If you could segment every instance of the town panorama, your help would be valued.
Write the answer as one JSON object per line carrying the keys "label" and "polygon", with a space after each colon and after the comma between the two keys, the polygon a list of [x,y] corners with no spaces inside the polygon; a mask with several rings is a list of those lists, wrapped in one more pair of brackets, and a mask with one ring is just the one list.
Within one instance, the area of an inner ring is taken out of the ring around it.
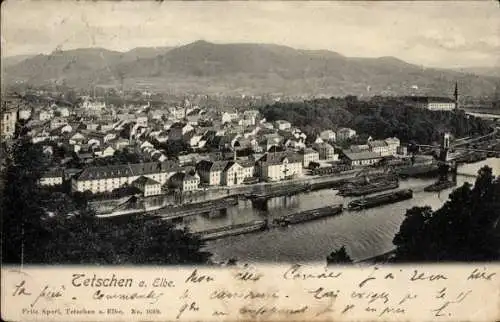
{"label": "town panorama", "polygon": [[143,47],[119,51],[93,46],[70,49],[59,48],[46,54],[2,56],[1,163],[2,259],[3,263],[92,264],[185,264],[238,265],[243,263],[310,261],[334,265],[365,262],[497,261],[500,253],[500,79],[494,70],[459,70],[451,68],[424,68],[393,57],[371,58],[350,58],[318,47],[313,50],[279,45],[198,40],[167,47]]}

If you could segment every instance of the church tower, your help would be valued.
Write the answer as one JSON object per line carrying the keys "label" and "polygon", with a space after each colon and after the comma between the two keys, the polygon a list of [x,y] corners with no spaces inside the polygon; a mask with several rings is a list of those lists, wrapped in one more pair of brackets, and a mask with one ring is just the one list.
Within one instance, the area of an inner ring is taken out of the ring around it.
{"label": "church tower", "polygon": [[455,111],[458,111],[458,104],[459,106],[458,101],[458,81],[456,81],[455,86],[454,95],[455,107]]}

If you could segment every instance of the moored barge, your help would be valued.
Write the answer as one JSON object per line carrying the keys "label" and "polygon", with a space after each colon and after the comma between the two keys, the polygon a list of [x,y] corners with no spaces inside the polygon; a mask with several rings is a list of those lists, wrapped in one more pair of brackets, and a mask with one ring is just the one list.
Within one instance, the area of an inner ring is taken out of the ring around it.
{"label": "moored barge", "polygon": [[313,220],[330,216],[334,216],[339,214],[343,212],[343,207],[342,203],[337,205],[329,206],[305,211],[282,216],[273,220],[273,224],[283,226],[285,226],[302,222]]}
{"label": "moored barge", "polygon": [[219,210],[234,206],[238,204],[238,197],[234,196],[231,196],[220,199],[208,200],[207,201],[190,204],[181,205],[172,207],[165,207],[155,211],[150,214],[155,215],[161,216],[165,218],[169,218],[182,217],[201,214]]}
{"label": "moored barge", "polygon": [[371,183],[366,184],[361,186],[357,186],[347,187],[339,191],[339,195],[346,196],[361,196],[371,194],[388,190],[395,189],[399,187],[399,180],[392,180],[390,181],[386,181]]}
{"label": "moored barge", "polygon": [[424,191],[427,192],[437,192],[456,186],[457,184],[456,182],[448,180],[444,180],[442,181],[438,181],[424,188]]}
{"label": "moored barge", "polygon": [[195,233],[202,241],[206,241],[218,239],[227,237],[232,236],[244,234],[265,230],[267,227],[267,221],[265,220],[252,221],[252,222],[222,227],[217,228]]}
{"label": "moored barge", "polygon": [[255,201],[265,201],[271,198],[283,196],[292,195],[308,191],[312,190],[311,189],[311,185],[309,184],[304,184],[298,186],[275,190],[276,191],[271,191],[267,193],[255,193],[247,195],[247,198],[252,200]]}
{"label": "moored barge", "polygon": [[358,210],[376,207],[379,206],[394,203],[413,198],[413,191],[410,189],[404,189],[400,190],[364,198],[351,201],[348,205],[349,210]]}

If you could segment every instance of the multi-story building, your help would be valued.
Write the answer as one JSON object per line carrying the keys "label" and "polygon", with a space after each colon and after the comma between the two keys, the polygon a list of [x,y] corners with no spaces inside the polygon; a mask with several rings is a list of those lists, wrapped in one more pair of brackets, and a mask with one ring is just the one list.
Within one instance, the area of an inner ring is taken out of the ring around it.
{"label": "multi-story building", "polygon": [[322,131],[319,136],[322,140],[327,142],[330,141],[335,141],[336,139],[336,134],[334,131],[330,130],[324,130],[326,131]]}
{"label": "multi-story building", "polygon": [[253,178],[255,174],[255,162],[250,160],[245,161],[239,160],[238,159],[238,163],[242,168],[244,180],[251,178]]}
{"label": "multi-story building", "polygon": [[2,113],[1,124],[0,123],[1,131],[1,137],[4,138],[10,138],[14,136],[15,132],[15,128],[17,120],[17,113],[16,109],[12,108],[9,108],[5,106],[2,106],[1,115]]}
{"label": "multi-story building", "polygon": [[201,160],[197,165],[196,169],[200,177],[201,182],[210,186],[225,185],[230,186],[243,183],[245,179],[253,177],[254,173],[254,162],[248,161],[215,161]]}
{"label": "multi-story building", "polygon": [[150,178],[149,177],[141,176],[132,183],[133,186],[137,188],[143,192],[144,197],[152,196],[161,194],[162,192],[161,184],[157,181]]}
{"label": "multi-story building", "polygon": [[195,191],[199,189],[200,178],[198,174],[191,174],[183,172],[177,172],[170,178],[169,182],[169,186],[174,189],[178,190],[182,192],[190,192]]}
{"label": "multi-story building", "polygon": [[198,163],[196,168],[198,173],[200,177],[201,182],[210,186],[215,186],[222,185],[222,174],[228,163],[228,161],[211,161],[203,160]]}
{"label": "multi-story building", "polygon": [[356,136],[356,131],[352,129],[348,128],[341,128],[337,130],[336,139],[338,141],[344,141]]}
{"label": "multi-story building", "polygon": [[236,162],[234,161],[229,161],[224,169],[223,173],[222,171],[223,177],[223,184],[227,186],[231,186],[241,184],[243,183],[245,178],[245,174],[242,166]]}
{"label": "multi-story building", "polygon": [[308,168],[311,162],[315,162],[319,161],[319,154],[316,150],[308,148],[301,150],[298,152],[302,159],[302,164],[304,168]]}
{"label": "multi-story building", "polygon": [[38,117],[39,121],[46,121],[52,119],[54,115],[53,111],[50,109],[44,109],[40,111],[39,110]]}
{"label": "multi-story building", "polygon": [[247,126],[254,126],[257,122],[257,120],[259,113],[257,110],[247,110],[243,112],[242,125]]}
{"label": "multi-story building", "polygon": [[343,151],[343,158],[346,162],[348,164],[355,167],[358,166],[367,166],[372,165],[376,163],[382,159],[382,156],[378,153],[367,151],[359,152]]}
{"label": "multi-story building", "polygon": [[27,120],[31,117],[32,113],[32,109],[29,107],[25,106],[20,108],[18,114],[18,118],[22,120]]}
{"label": "multi-story building", "polygon": [[288,152],[269,152],[263,155],[257,162],[257,173],[263,180],[272,181],[278,181],[295,177],[302,175],[302,158],[298,154],[286,151]]}
{"label": "multi-story building", "polygon": [[370,151],[378,154],[381,156],[387,156],[392,154],[389,151],[389,147],[387,143],[383,140],[373,140],[368,142],[368,146],[370,147]]}
{"label": "multi-story building", "polygon": [[329,144],[324,142],[322,143],[317,143],[313,144],[313,149],[317,151],[319,154],[319,159],[322,160],[331,160],[333,161],[338,160],[338,154],[335,154],[335,152],[334,147]]}
{"label": "multi-story building", "polygon": [[238,118],[238,113],[234,111],[227,111],[222,114],[221,121],[224,125],[224,123],[229,123]]}
{"label": "multi-story building", "polygon": [[62,185],[63,181],[63,177],[64,173],[63,169],[59,168],[55,169],[52,169],[43,173],[42,174],[39,180],[39,184],[42,186],[53,186]]}
{"label": "multi-story building", "polygon": [[388,147],[388,152],[390,155],[394,155],[398,154],[398,150],[400,146],[400,141],[398,138],[395,137],[384,139]]}
{"label": "multi-story building", "polygon": [[139,126],[144,127],[148,127],[148,119],[147,115],[138,115],[136,119],[136,124]]}
{"label": "multi-story building", "polygon": [[72,192],[83,192],[88,190],[94,193],[110,192],[125,185],[131,185],[137,179],[142,176],[147,177],[159,182],[162,185],[166,184],[169,178],[177,172],[183,170],[176,162],[156,162],[133,164],[114,165],[98,167],[93,167],[85,168],[80,175],[72,179]]}
{"label": "multi-story building", "polygon": [[280,130],[286,130],[291,128],[291,123],[287,121],[283,120],[277,120],[275,123],[277,129]]}

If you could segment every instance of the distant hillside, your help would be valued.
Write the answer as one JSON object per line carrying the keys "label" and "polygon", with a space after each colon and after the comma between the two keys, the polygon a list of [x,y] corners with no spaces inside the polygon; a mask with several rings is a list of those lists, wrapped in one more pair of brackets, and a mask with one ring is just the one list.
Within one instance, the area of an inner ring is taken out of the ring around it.
{"label": "distant hillside", "polygon": [[474,74],[482,76],[500,77],[500,65],[496,67],[476,67],[460,68],[454,69],[457,71],[461,72]]}
{"label": "distant hillside", "polygon": [[251,94],[278,93],[288,95],[374,95],[378,94],[389,95],[409,94],[452,95],[454,82],[458,80],[462,95],[491,95],[499,78],[466,74],[454,71],[446,71],[419,67],[392,57],[372,58],[350,58],[327,50],[299,50],[284,46],[268,44],[215,44],[203,41],[198,41],[184,46],[173,48],[138,48],[126,53],[122,53],[101,49],[81,49],[33,57],[6,69],[6,81],[22,80],[37,84],[49,81],[55,81],[78,87],[86,87],[92,84],[115,86],[122,84],[126,88],[147,88],[161,91],[236,94]]}
{"label": "distant hillside", "polygon": [[173,47],[138,47],[122,54],[121,61],[134,61],[140,59],[154,58],[159,55],[162,55],[169,51]]}
{"label": "distant hillside", "polygon": [[15,65],[25,60],[33,57],[35,55],[18,55],[14,56],[11,56],[2,58],[1,62],[2,68],[4,68]]}

